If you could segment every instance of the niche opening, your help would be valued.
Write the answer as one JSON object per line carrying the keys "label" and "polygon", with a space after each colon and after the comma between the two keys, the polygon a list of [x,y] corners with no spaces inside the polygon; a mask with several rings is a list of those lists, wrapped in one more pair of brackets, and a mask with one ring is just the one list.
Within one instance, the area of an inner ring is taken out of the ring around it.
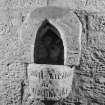
{"label": "niche opening", "polygon": [[60,38],[60,34],[56,28],[52,25],[50,24],[48,20],[45,20],[39,28],[37,32],[35,41],[34,50],[34,63],[41,64],[49,64],[60,65],[64,65],[64,48],[62,39]]}

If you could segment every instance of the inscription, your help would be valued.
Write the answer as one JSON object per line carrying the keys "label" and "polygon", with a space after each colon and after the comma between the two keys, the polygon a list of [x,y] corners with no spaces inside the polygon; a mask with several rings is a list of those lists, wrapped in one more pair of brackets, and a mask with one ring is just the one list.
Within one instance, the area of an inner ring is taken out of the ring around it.
{"label": "inscription", "polygon": [[44,89],[46,88],[40,89],[32,88],[32,91],[34,95],[38,97],[49,98],[54,98],[63,96],[67,94],[69,93],[67,92],[71,89],[65,88],[67,89],[63,88],[60,90],[57,88],[56,89],[48,88]]}
{"label": "inscription", "polygon": [[38,98],[42,100],[46,98],[47,99],[58,100],[56,99],[64,98],[68,96],[71,89],[73,74],[73,72],[74,68],[71,68],[67,66],[51,65],[45,65],[35,64],[31,64],[31,66],[30,64],[28,68],[29,74],[28,72],[29,82],[29,87],[31,95],[35,98]]}
{"label": "inscription", "polygon": [[52,79],[63,79],[67,78],[71,76],[71,72],[65,72],[59,73],[55,72],[57,73],[52,73],[51,71],[47,71],[47,73],[44,71],[36,72],[38,71],[32,71],[30,75],[31,76],[41,79],[43,79],[47,77],[47,78]]}

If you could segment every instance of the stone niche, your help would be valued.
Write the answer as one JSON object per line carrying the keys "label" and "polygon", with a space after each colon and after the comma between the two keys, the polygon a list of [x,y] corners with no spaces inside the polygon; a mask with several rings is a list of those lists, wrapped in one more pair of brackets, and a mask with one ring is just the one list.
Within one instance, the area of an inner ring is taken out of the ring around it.
{"label": "stone niche", "polygon": [[20,30],[20,40],[26,45],[30,46],[31,63],[28,65],[28,69],[29,91],[32,97],[36,99],[45,100],[45,99],[50,100],[58,100],[62,98],[64,98],[68,96],[71,90],[73,74],[74,69],[75,71],[75,66],[79,64],[79,62],[81,51],[81,39],[82,27],[80,22],[76,15],[71,11],[69,10],[56,7],[42,7],[36,9],[29,13]]}
{"label": "stone niche", "polygon": [[45,20],[42,24],[37,33],[35,42],[34,51],[34,63],[43,64],[49,64],[60,65],[64,65],[64,49],[63,42],[60,36],[60,34],[56,28],[47,21],[49,20]]}
{"label": "stone niche", "polygon": [[[78,65],[81,51],[81,37],[82,27],[80,22],[78,18],[72,11],[56,7],[41,7],[43,8],[38,8],[29,13],[27,17],[20,30],[20,38],[24,44],[29,45],[30,45],[31,53],[31,62],[33,63],[38,62],[38,56],[39,57],[44,56],[42,57],[46,56],[48,57],[45,52],[46,49],[42,49],[48,47],[48,45],[44,45],[50,43],[50,42],[51,39],[54,43],[50,45],[53,46],[48,48],[53,49],[55,49],[59,51],[55,53],[53,53],[54,56],[58,56],[55,54],[59,53],[60,55],[59,59],[62,59],[58,61],[62,61],[61,65]],[[50,52],[55,52],[54,50],[50,50]],[[54,46],[54,44],[59,44],[56,46]],[[57,49],[57,46],[59,46],[59,49]],[[51,63],[47,61],[46,61],[46,63]],[[44,41],[45,41],[47,42],[45,44]],[[49,36],[46,34],[50,34]],[[48,40],[50,41],[46,41],[46,40]],[[42,63],[39,61],[40,63],[38,64]],[[44,54],[39,54],[42,53]],[[60,43],[60,47],[59,45]],[[38,51],[39,49],[39,53]],[[51,53],[50,55],[52,55]],[[59,62],[58,64],[60,64]]]}

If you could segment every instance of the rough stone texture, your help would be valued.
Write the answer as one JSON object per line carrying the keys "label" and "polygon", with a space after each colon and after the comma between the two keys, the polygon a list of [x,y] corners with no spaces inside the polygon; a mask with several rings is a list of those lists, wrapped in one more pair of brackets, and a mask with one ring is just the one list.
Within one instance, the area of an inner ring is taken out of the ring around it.
{"label": "rough stone texture", "polygon": [[[73,82],[72,90],[69,96],[65,99],[60,100],[59,102],[55,103],[55,105],[105,105],[105,46],[104,48],[105,40],[105,35],[104,37],[105,31],[105,14],[105,1],[103,0],[64,0],[60,1],[62,0],[49,0],[49,1],[35,0],[0,0],[0,105],[21,105],[22,102],[23,104],[24,105],[44,105],[44,103],[35,100],[31,100],[30,96],[26,87],[27,85],[27,80],[26,82],[27,74],[26,69],[27,65],[26,64],[31,62],[30,51],[30,47],[29,45],[25,45],[20,41],[17,33],[18,29],[24,21],[25,20],[28,13],[32,10],[38,6],[42,6],[51,5],[63,7],[71,9],[76,13],[80,20],[82,24],[82,42],[81,40],[82,48],[81,55],[80,64],[75,71]],[[26,96],[24,96],[23,92],[27,92]]]}
{"label": "rough stone texture", "polygon": [[74,9],[81,10],[85,10],[89,12],[104,12],[105,10],[105,0],[100,0],[102,1],[98,0],[62,0],[62,3],[61,0],[48,0],[48,5],[53,6],[57,6],[65,8],[73,9],[74,11]]}
{"label": "rough stone texture", "polygon": [[26,73],[25,68],[26,70],[26,65],[24,64],[22,64],[18,62],[14,63],[16,62],[13,63],[7,66],[5,65],[1,65],[0,72],[0,105],[15,105],[13,104],[17,105],[21,105],[22,99],[23,93],[22,95],[23,91],[22,93],[24,86],[24,82],[26,78],[25,75]]}
{"label": "rough stone texture", "polygon": [[104,36],[104,25],[103,27],[104,19],[104,14],[85,14],[85,16],[80,15],[82,16],[79,17],[86,17],[80,22],[84,22],[84,19],[86,20],[86,24],[83,24],[86,29],[87,30],[82,33],[86,32],[85,33],[85,40],[83,45],[82,43],[82,50],[80,64],[80,72],[78,71],[79,76],[80,78],[80,82],[79,89],[83,91],[82,92],[84,96],[87,100],[87,103],[95,105],[99,104],[100,105],[104,105],[105,103],[105,95],[104,97],[105,86],[104,81],[105,83],[104,76],[104,69],[105,65],[104,60],[104,41],[105,43]]}
{"label": "rough stone texture", "polygon": [[22,8],[20,9],[25,8],[33,8],[45,6],[47,5],[47,0],[0,0],[0,9],[9,9],[7,8],[12,9],[17,9]]}
{"label": "rough stone texture", "polygon": [[21,8],[19,9],[27,8],[29,9],[45,6],[49,5],[47,6],[56,6],[60,7],[67,8],[75,10],[75,9],[78,10],[85,10],[89,12],[105,12],[105,0],[100,0],[102,1],[98,0],[62,0],[62,3],[61,0],[0,0],[0,9],[6,9],[10,8],[11,9],[17,9]]}

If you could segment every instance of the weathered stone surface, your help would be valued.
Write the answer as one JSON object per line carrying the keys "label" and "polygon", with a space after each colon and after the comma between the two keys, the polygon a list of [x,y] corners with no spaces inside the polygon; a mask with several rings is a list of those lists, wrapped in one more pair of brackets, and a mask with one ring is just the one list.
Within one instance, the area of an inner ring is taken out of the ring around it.
{"label": "weathered stone surface", "polygon": [[62,2],[59,0],[49,0],[48,5],[52,6],[56,6],[60,7],[67,8],[75,10],[75,9],[80,10],[86,10],[88,12],[105,12],[105,1],[103,0],[99,1],[101,0],[62,0]]}
{"label": "weathered stone surface", "polygon": [[67,97],[70,92],[72,84],[73,72],[75,68],[71,68],[66,66],[54,65],[48,65],[34,64],[30,64],[28,67],[28,74],[29,84],[29,88],[30,94],[31,94],[33,98],[35,98],[43,100],[45,99],[50,100],[59,100],[59,99]]}
{"label": "weathered stone surface", "polygon": [[[24,8],[22,7],[27,8],[33,8],[42,7],[47,5],[47,0],[20,0],[21,7]],[[18,0],[17,0],[18,2],[20,1]],[[13,1],[15,0],[11,0]],[[12,4],[14,5],[14,3]],[[14,6],[14,7],[15,7],[16,6]]]}
{"label": "weathered stone surface", "polygon": [[[30,50],[28,46],[23,44],[20,40],[19,37],[18,32],[17,34],[18,29],[22,23],[22,11],[12,10],[14,11],[10,10],[11,11],[5,10],[0,10],[0,14],[1,12],[0,17],[0,64],[5,64],[5,65],[9,63],[14,62],[16,60],[20,60],[23,62],[24,61],[29,62],[30,62],[31,58],[30,53],[29,55],[30,51]],[[22,60],[23,59],[23,61]]]}
{"label": "weathered stone surface", "polygon": [[[101,104],[105,103],[104,100],[105,96],[103,95],[104,91],[104,85],[101,85],[105,82],[104,81],[102,74],[104,75],[104,66],[103,61],[99,61],[99,59],[103,59],[101,57],[97,59],[97,58],[92,55],[94,53],[90,51],[92,50],[87,49],[88,50],[83,53],[82,51],[82,57],[80,65],[80,71],[82,72],[79,72],[80,78],[80,83],[79,87],[84,95],[84,97],[91,101],[91,103],[95,103],[94,104],[96,103]],[[103,79],[102,83],[100,83],[101,81],[99,78],[101,77]],[[92,51],[96,52],[96,50],[94,50]],[[97,53],[98,55],[98,52]]]}
{"label": "weathered stone surface", "polygon": [[[59,0],[55,0],[51,1],[53,0],[48,0],[48,6],[54,6],[66,8],[76,9],[77,8],[77,4],[74,2],[77,0],[62,0],[62,2]],[[78,5],[82,2],[80,1],[78,1],[79,4],[78,3]],[[79,3],[79,2],[80,2],[80,3]]]}
{"label": "weathered stone surface", "polygon": [[[78,16],[82,24],[82,28],[81,45],[82,49],[80,63],[79,67],[77,67],[77,69],[74,74],[72,90],[69,96],[63,100],[59,102],[55,103],[55,105],[80,105],[78,104],[85,105],[104,105],[105,103],[105,44],[104,36],[105,32],[105,14],[104,16],[105,8],[105,1],[103,0],[67,0],[63,1],[59,0],[51,0],[45,1],[39,0],[0,0],[0,105],[21,105],[22,102],[23,104],[24,105],[44,105],[44,103],[35,100],[30,97],[30,94],[27,87],[28,87],[28,83],[24,83],[25,75],[27,75],[27,73],[23,70],[27,70],[26,69],[23,63],[29,63],[33,62],[32,57],[34,56],[30,56],[32,51],[31,48],[34,46],[29,46],[29,42],[31,45],[32,41],[30,38],[27,33],[32,31],[32,27],[28,24],[25,23],[24,27],[25,27],[26,34],[24,34],[25,44],[23,43],[22,42],[20,37],[18,33],[15,32],[17,32],[19,27],[23,24],[23,22],[27,20],[28,14],[31,11],[38,7],[46,6],[47,4],[50,6],[56,6],[70,9],[74,11],[77,10],[76,13]],[[37,21],[37,22],[34,27],[38,27],[42,24],[41,23]],[[21,91],[25,90],[23,95]],[[34,21],[30,21],[31,24]],[[34,39],[33,37],[33,41],[34,43]],[[18,63],[14,62],[18,61]],[[88,13],[84,12],[87,11]],[[96,13],[99,12],[101,13]]]}
{"label": "weathered stone surface", "polygon": [[9,9],[7,8],[12,9],[26,8],[32,8],[30,9],[44,6],[48,5],[47,4],[47,0],[0,0],[0,9]]}
{"label": "weathered stone surface", "polygon": [[9,5],[9,4],[8,0],[0,0],[0,9],[7,9]]}
{"label": "weathered stone surface", "polygon": [[101,50],[105,50],[104,48],[105,44],[105,37],[104,39],[105,36],[103,32],[91,32],[91,30],[88,34],[88,41],[87,39],[88,43],[88,46],[93,47],[94,47]]}
{"label": "weathered stone surface", "polygon": [[32,9],[34,8],[48,6],[55,6],[65,8],[76,10],[86,10],[88,12],[105,12],[105,0],[100,0],[102,1],[98,0],[61,0],[63,1],[57,0],[0,0],[0,9],[8,9],[6,8],[14,9],[23,8],[21,9],[26,8]]}
{"label": "weathered stone surface", "polygon": [[92,31],[98,31],[105,32],[105,17],[104,13],[99,13],[97,14],[92,14],[88,16],[89,21],[89,25],[88,23],[89,26],[89,29]]}
{"label": "weathered stone surface", "polygon": [[26,76],[25,73],[26,75],[26,69],[25,65],[17,62],[18,63],[14,63],[7,66],[5,65],[1,65],[0,68],[1,66],[0,75],[0,105],[15,105],[13,104],[17,105],[21,105],[23,93],[22,91],[23,91],[22,89],[24,88],[23,85],[22,85],[25,80]]}
{"label": "weathered stone surface", "polygon": [[5,37],[5,36],[10,34],[10,25],[8,11],[6,10],[0,10],[0,36],[4,35],[2,36]]}

